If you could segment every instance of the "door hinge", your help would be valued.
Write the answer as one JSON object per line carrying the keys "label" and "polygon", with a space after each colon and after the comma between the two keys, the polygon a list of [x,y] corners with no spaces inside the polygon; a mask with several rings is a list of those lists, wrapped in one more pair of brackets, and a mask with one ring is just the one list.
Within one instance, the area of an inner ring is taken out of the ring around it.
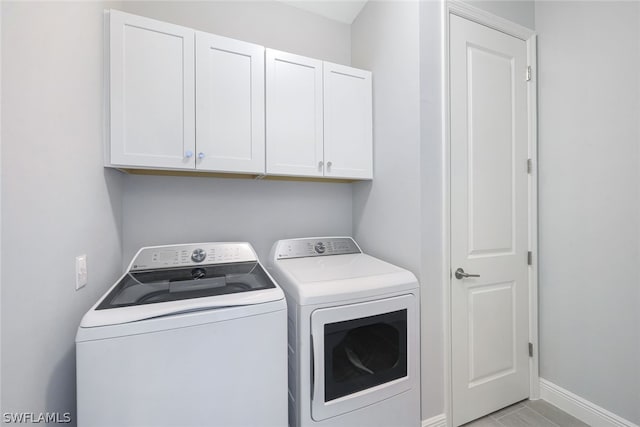
{"label": "door hinge", "polygon": [[532,163],[532,159],[528,158],[530,159],[527,159],[527,173],[530,174],[532,173],[533,166]]}
{"label": "door hinge", "polygon": [[528,343],[528,347],[529,357],[533,357],[533,343]]}
{"label": "door hinge", "polygon": [[531,66],[527,66],[526,73],[526,81],[530,81],[532,77],[532,71]]}
{"label": "door hinge", "polygon": [[529,251],[527,253],[527,263],[530,267],[532,264],[532,253],[533,252]]}

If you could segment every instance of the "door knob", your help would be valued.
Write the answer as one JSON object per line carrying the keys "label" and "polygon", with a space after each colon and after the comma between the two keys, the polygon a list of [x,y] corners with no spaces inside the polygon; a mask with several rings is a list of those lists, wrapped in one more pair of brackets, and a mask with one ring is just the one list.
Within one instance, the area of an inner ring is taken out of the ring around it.
{"label": "door knob", "polygon": [[480,277],[480,275],[478,274],[471,274],[465,273],[463,269],[462,268],[458,268],[454,273],[456,278],[459,279],[467,278],[472,277]]}

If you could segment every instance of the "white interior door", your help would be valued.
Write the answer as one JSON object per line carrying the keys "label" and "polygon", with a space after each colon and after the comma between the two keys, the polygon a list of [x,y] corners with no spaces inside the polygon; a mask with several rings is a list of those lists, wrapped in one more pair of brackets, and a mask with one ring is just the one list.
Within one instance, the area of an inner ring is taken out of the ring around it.
{"label": "white interior door", "polygon": [[265,173],[264,62],[264,47],[257,45],[210,34],[198,32],[196,38],[196,141],[197,145],[196,160],[196,168],[202,170],[245,173]]}
{"label": "white interior door", "polygon": [[[528,189],[527,168],[528,146],[527,85],[526,77],[527,61],[526,42],[451,14],[450,26],[451,240],[452,413],[454,427],[529,397],[528,320]],[[455,274],[457,269],[480,276],[465,278]]]}

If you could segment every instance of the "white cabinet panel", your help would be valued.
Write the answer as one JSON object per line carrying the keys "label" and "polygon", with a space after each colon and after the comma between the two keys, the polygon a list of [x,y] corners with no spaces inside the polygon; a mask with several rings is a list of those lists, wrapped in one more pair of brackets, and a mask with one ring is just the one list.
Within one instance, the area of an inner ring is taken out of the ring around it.
{"label": "white cabinet panel", "polygon": [[323,142],[322,61],[268,49],[266,49],[266,61],[267,133],[266,137],[267,151],[267,174],[307,176],[323,176]]}
{"label": "white cabinet panel", "polygon": [[264,87],[264,47],[223,37],[197,32],[196,37],[196,168],[201,170],[263,174],[265,170]]}
{"label": "white cabinet panel", "polygon": [[340,65],[324,62],[324,146],[325,176],[337,178],[351,178],[372,179],[372,97],[371,76],[370,72]]}
{"label": "white cabinet panel", "polygon": [[267,135],[267,174],[359,179],[372,179],[372,101],[370,72],[267,49],[266,61]]}
{"label": "white cabinet panel", "polygon": [[113,10],[110,13],[110,149],[110,164],[115,165],[166,168],[193,168],[195,159],[184,154],[194,151],[195,137],[194,92],[194,30]]}
{"label": "white cabinet panel", "polygon": [[109,41],[109,138],[105,145],[106,165],[119,168],[193,170],[217,172],[353,179],[372,179],[372,101],[370,72],[269,49],[256,45],[118,11],[112,9],[108,15]]}

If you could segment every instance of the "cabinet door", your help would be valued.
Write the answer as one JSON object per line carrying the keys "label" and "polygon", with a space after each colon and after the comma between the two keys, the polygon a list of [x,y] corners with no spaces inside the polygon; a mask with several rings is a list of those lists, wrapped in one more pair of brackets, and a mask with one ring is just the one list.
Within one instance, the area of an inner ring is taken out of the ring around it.
{"label": "cabinet door", "polygon": [[197,32],[196,40],[196,168],[202,170],[263,174],[265,170],[264,64],[264,47],[214,35]]}
{"label": "cabinet door", "polygon": [[267,160],[267,174],[306,176],[323,176],[322,61],[268,49],[266,55]]}
{"label": "cabinet door", "polygon": [[122,166],[190,169],[194,167],[195,135],[194,92],[194,30],[112,10],[110,16],[110,162],[114,166]]}
{"label": "cabinet door", "polygon": [[370,72],[340,65],[324,62],[324,145],[325,177],[368,179],[373,178],[372,163],[372,95],[371,76]]}

